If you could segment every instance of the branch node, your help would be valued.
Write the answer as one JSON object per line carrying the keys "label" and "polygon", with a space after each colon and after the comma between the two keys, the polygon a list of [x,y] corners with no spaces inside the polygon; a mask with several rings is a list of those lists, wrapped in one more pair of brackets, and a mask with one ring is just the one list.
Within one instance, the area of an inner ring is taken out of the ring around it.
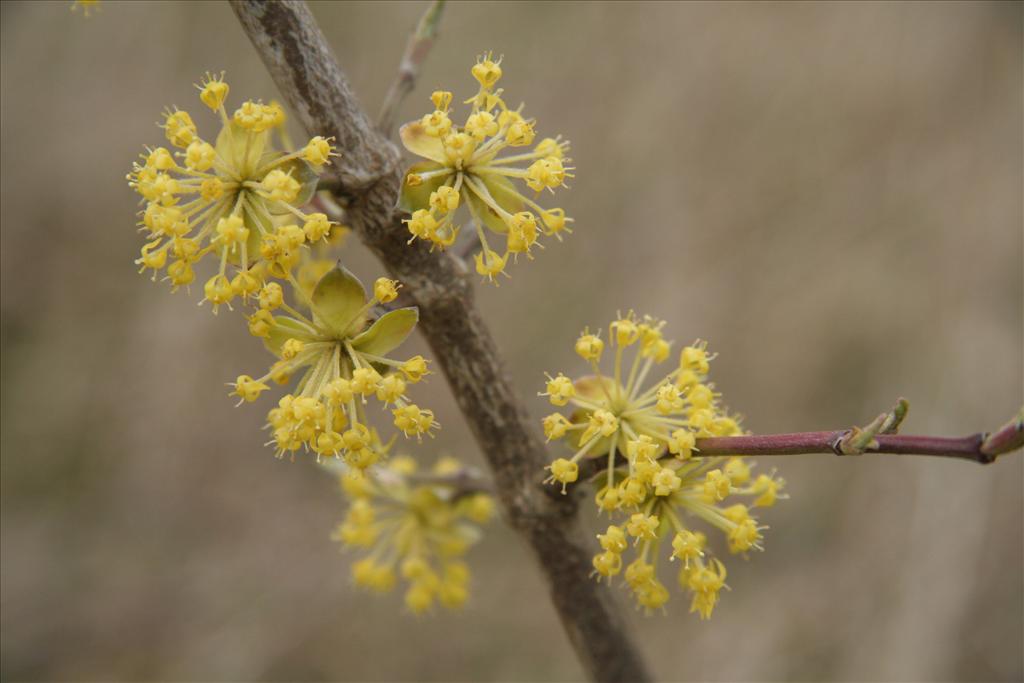
{"label": "branch node", "polygon": [[1022,407],[1017,415],[995,432],[985,435],[979,448],[979,452],[990,459],[984,460],[986,464],[995,460],[1000,455],[1024,447],[1024,407]]}
{"label": "branch node", "polygon": [[829,446],[834,454],[838,456],[851,455],[852,453],[845,452],[843,445],[846,440],[852,436],[853,429],[849,429],[838,433],[836,437],[829,442]]}
{"label": "branch node", "polygon": [[895,434],[906,416],[909,409],[909,402],[904,398],[900,398],[890,412],[881,414],[865,427],[854,427],[840,437],[836,442],[834,448],[839,455],[860,455],[868,451],[878,449],[879,444],[875,437],[880,434]]}

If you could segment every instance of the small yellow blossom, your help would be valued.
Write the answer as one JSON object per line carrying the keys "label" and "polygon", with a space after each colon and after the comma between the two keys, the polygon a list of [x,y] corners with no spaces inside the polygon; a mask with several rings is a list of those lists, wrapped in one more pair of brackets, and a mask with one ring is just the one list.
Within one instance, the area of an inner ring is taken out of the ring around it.
{"label": "small yellow blossom", "polygon": [[621,554],[608,550],[594,556],[592,562],[596,573],[605,577],[611,577],[616,575],[621,571],[622,565],[622,561]]}
{"label": "small yellow blossom", "polygon": [[780,489],[785,485],[785,480],[774,478],[774,474],[760,474],[750,488],[750,492],[759,496],[753,501],[753,505],[757,507],[771,507],[779,499],[783,499],[789,497],[783,494],[779,494]]}
{"label": "small yellow blossom", "polygon": [[545,436],[548,441],[560,439],[564,436],[572,425],[561,413],[555,413],[543,419],[543,427]]}
{"label": "small yellow blossom", "polygon": [[720,469],[715,469],[707,472],[704,484],[704,493],[707,498],[714,502],[723,500],[731,493],[732,489],[731,483],[728,477],[724,475]]}
{"label": "small yellow blossom", "polygon": [[316,136],[311,139],[303,150],[303,158],[315,167],[319,167],[329,162],[331,156],[336,156],[329,139],[320,136]]}
{"label": "small yellow blossom", "polygon": [[610,525],[604,534],[599,534],[598,539],[601,546],[604,550],[619,553],[624,552],[628,547],[628,542],[625,534],[621,527]]}
{"label": "small yellow blossom", "polygon": [[696,436],[690,429],[680,428],[671,432],[671,437],[668,442],[669,452],[675,455],[681,460],[685,460],[691,457],[696,444]]}
{"label": "small yellow blossom", "polygon": [[196,86],[200,91],[200,100],[215,113],[219,112],[223,106],[229,92],[229,86],[224,80],[224,71],[217,75],[212,74],[208,72],[200,84]]}
{"label": "small yellow blossom", "polygon": [[693,532],[686,529],[678,530],[672,540],[673,558],[681,559],[688,568],[690,561],[704,556],[703,548],[706,544],[706,537],[701,532]]}
{"label": "small yellow blossom", "polygon": [[575,394],[575,390],[571,379],[560,373],[557,377],[549,377],[545,393],[539,394],[540,396],[548,396],[551,403],[556,406],[565,406]]}
{"label": "small yellow blossom", "polygon": [[401,405],[393,410],[395,426],[404,432],[406,436],[419,436],[423,434],[428,434],[438,425],[434,420],[432,411],[422,409],[415,404]]}
{"label": "small yellow blossom", "polygon": [[[700,341],[681,350],[679,365],[649,383],[655,367],[670,358],[671,342],[662,337],[663,322],[648,317],[638,318],[631,312],[610,323],[608,342],[614,350],[613,369],[607,374],[600,367],[605,342],[587,330],[575,341],[575,351],[589,364],[590,374],[573,379],[564,374],[548,375],[545,395],[556,405],[565,405],[569,414],[553,413],[542,420],[547,440],[561,439],[576,452],[570,457],[557,458],[549,465],[547,482],[561,485],[563,492],[583,476],[583,463],[599,458],[603,465],[586,470],[596,474],[594,502],[599,510],[622,520],[598,537],[602,550],[593,557],[594,574],[599,578],[623,575],[638,605],[648,611],[664,609],[671,593],[658,578],[658,551],[661,540],[671,538],[671,558],[683,561],[678,584],[691,595],[691,610],[708,619],[725,584],[725,567],[708,545],[706,534],[690,526],[693,521],[719,529],[732,554],[762,549],[765,526],[759,525],[750,510],[774,505],[785,482],[772,473],[753,477],[749,461],[739,457],[700,457],[699,438],[743,434],[737,419],[727,414],[707,377],[713,357]],[[625,534],[634,539],[636,559],[627,563],[622,555],[630,551]],[[625,355],[632,348],[632,361]],[[735,502],[746,497],[750,503]]]}
{"label": "small yellow blossom", "polygon": [[233,393],[241,398],[240,402],[252,402],[256,400],[262,392],[269,388],[267,385],[246,375],[240,375],[232,386],[236,387]]}
{"label": "small yellow blossom", "polygon": [[[129,185],[142,197],[141,225],[147,240],[137,264],[154,275],[164,269],[173,289],[191,284],[195,277],[193,266],[209,254],[219,261],[218,274],[206,282],[204,292],[214,311],[238,297],[247,297],[257,288],[251,283],[273,277],[287,280],[299,259],[299,250],[305,242],[322,239],[331,228],[323,214],[305,215],[300,207],[308,202],[316,188],[318,169],[333,153],[327,140],[316,136],[304,149],[289,153],[276,150],[271,130],[284,120],[280,106],[247,101],[229,117],[224,105],[230,89],[223,76],[207,73],[197,86],[201,102],[220,117],[221,129],[214,140],[203,139],[189,112],[177,109],[166,111],[161,127],[174,152],[164,147],[149,148],[128,174]],[[279,216],[292,215],[306,225],[306,231],[281,231]]]}
{"label": "small yellow blossom", "polygon": [[656,538],[656,530],[659,524],[659,518],[652,515],[646,515],[642,513],[635,513],[630,518],[627,524],[627,530],[630,535],[640,539],[652,539]]}
{"label": "small yellow blossom", "polygon": [[347,513],[333,534],[334,539],[351,548],[365,550],[368,554],[352,564],[351,573],[356,585],[378,593],[391,592],[400,578],[405,584],[405,605],[412,614],[428,613],[437,603],[450,610],[462,607],[469,595],[470,570],[462,558],[480,536],[479,525],[489,520],[493,510],[493,500],[486,494],[459,495],[459,491],[438,481],[442,475],[457,475],[462,468],[456,461],[453,467],[440,460],[429,474],[434,478],[430,483],[416,483],[417,467],[413,459],[397,456],[372,476],[355,470],[346,471],[341,478],[341,488],[350,501]]}
{"label": "small yellow blossom", "polygon": [[325,239],[328,237],[333,226],[324,213],[312,213],[307,215],[303,230],[306,242],[313,244]]}
{"label": "small yellow blossom", "polygon": [[547,481],[558,482],[562,484],[562,494],[566,493],[566,484],[571,483],[576,481],[578,477],[578,465],[572,461],[561,458],[551,463],[548,468],[551,474]]}
{"label": "small yellow blossom", "polygon": [[397,298],[400,285],[399,281],[386,278],[378,278],[374,284],[374,295],[380,303],[389,303]]}
{"label": "small yellow blossom", "polygon": [[[370,314],[376,305],[390,298],[399,283],[381,277],[370,298],[357,279],[338,265],[323,275],[308,294],[292,278],[292,292],[303,295],[309,316],[288,303],[281,285],[268,281],[258,290],[251,288],[259,308],[249,319],[249,331],[262,339],[278,360],[263,377],[239,376],[233,393],[246,401],[254,401],[267,387],[267,379],[286,384],[294,373],[303,373],[295,393],[286,394],[268,414],[267,421],[278,456],[302,450],[312,451],[319,457],[341,457],[352,467],[363,470],[379,461],[386,451],[375,430],[368,427],[366,400],[373,398],[392,410],[395,426],[409,437],[429,434],[437,425],[432,412],[409,402],[406,388],[427,373],[426,361],[420,355],[401,362],[387,357],[412,332],[419,317],[416,308],[395,309],[372,321]],[[289,240],[294,231],[280,230],[281,240]],[[233,234],[231,225],[224,225],[224,234]],[[300,236],[303,231],[292,225]]]}
{"label": "small yellow blossom", "polygon": [[657,496],[667,496],[679,490],[682,484],[682,480],[673,469],[666,467],[662,467],[651,479],[650,483],[654,488],[654,494]]}
{"label": "small yellow blossom", "polygon": [[[435,110],[401,128],[401,138],[406,149],[422,159],[407,170],[398,206],[410,214],[406,223],[413,240],[420,239],[442,249],[454,244],[460,230],[454,214],[461,205],[466,205],[482,252],[476,256],[476,271],[496,285],[496,275],[505,272],[509,255],[525,254],[528,258],[541,233],[561,239],[572,221],[561,208],[546,209],[515,186],[517,179],[534,191],[564,186],[566,178],[573,178],[571,160],[565,156],[570,144],[558,138],[545,138],[531,150],[519,151],[534,144],[536,122],[505,106],[501,90],[495,87],[502,75],[501,62],[486,54],[470,69],[479,86],[477,94],[465,102],[472,108],[462,127],[454,125],[451,116],[452,92],[436,91],[430,96]],[[490,243],[505,237],[503,250]]]}
{"label": "small yellow blossom", "polygon": [[475,255],[475,265],[477,273],[483,276],[494,284],[497,284],[495,276],[499,274],[504,274],[504,268],[509,254],[502,256],[495,252],[485,247],[483,251]]}
{"label": "small yellow blossom", "polygon": [[427,365],[427,361],[421,356],[417,355],[402,363],[399,368],[407,380],[413,383],[419,382],[425,375],[430,374]]}
{"label": "small yellow blossom", "polygon": [[696,560],[692,568],[684,567],[680,572],[680,584],[691,591],[693,595],[690,611],[699,613],[701,619],[709,619],[717,603],[720,591],[725,586],[726,570],[722,562],[714,558],[710,563],[705,564],[702,560]]}
{"label": "small yellow blossom", "polygon": [[578,339],[575,345],[575,349],[576,353],[586,360],[594,362],[599,362],[604,348],[604,343],[596,336],[585,331]]}

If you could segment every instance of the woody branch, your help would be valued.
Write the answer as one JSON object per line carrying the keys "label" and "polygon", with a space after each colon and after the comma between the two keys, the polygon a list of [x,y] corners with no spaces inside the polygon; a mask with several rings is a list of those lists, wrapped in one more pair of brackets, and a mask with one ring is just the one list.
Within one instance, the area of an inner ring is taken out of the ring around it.
{"label": "woody branch", "polygon": [[547,580],[551,599],[580,661],[591,679],[605,681],[647,681],[651,677],[605,590],[586,578],[590,571],[590,552],[584,547],[574,497],[556,495],[541,485],[536,474],[544,467],[544,444],[513,390],[489,330],[473,302],[473,292],[462,263],[443,253],[431,251],[421,243],[407,246],[407,233],[395,208],[401,180],[398,152],[392,143],[379,134],[358,103],[334,55],[306,4],[300,1],[262,2],[255,0],[232,0],[231,6],[281,92],[308,132],[335,137],[341,154],[333,163],[338,180],[336,195],[345,200],[348,219],[358,236],[378,257],[391,274],[403,282],[407,296],[420,308],[420,326],[492,471],[496,493],[509,523],[526,540]]}
{"label": "woody branch", "polygon": [[903,455],[921,455],[968,460],[983,464],[993,463],[999,455],[1021,448],[1024,444],[1024,410],[993,433],[979,433],[962,437],[944,437],[896,434],[910,407],[905,399],[900,399],[892,411],[880,415],[867,426],[842,430],[796,433],[704,438],[696,441],[699,456],[738,455],[762,456],[825,453],[837,455],[857,455],[868,453]]}

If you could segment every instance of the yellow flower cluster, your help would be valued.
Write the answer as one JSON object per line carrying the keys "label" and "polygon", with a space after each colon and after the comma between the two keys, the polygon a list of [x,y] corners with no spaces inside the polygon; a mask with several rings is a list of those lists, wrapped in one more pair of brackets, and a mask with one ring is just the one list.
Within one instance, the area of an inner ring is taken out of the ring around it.
{"label": "yellow flower cluster", "polygon": [[[352,467],[365,468],[377,461],[386,450],[365,419],[365,403],[372,396],[391,410],[395,425],[410,437],[429,433],[437,426],[432,413],[409,402],[405,389],[428,373],[426,361],[418,356],[399,362],[387,357],[412,331],[419,317],[415,308],[398,309],[373,318],[374,307],[397,299],[399,283],[385,278],[377,279],[371,299],[351,272],[313,255],[313,249],[343,240],[346,229],[329,221],[324,213],[305,213],[301,209],[315,193],[319,170],[335,155],[328,140],[316,136],[300,151],[286,153],[274,150],[271,133],[287,144],[283,109],[247,100],[229,117],[224,105],[229,89],[222,77],[208,75],[199,88],[201,101],[221,118],[222,127],[214,145],[201,139],[189,113],[179,110],[167,113],[163,127],[169,142],[180,151],[173,153],[162,146],[149,151],[129,176],[130,183],[147,201],[141,224],[150,237],[137,263],[156,272],[165,268],[174,288],[191,283],[194,277],[193,264],[212,252],[219,257],[219,271],[204,285],[205,297],[216,308],[239,297],[257,308],[248,318],[249,333],[260,338],[278,359],[263,377],[239,376],[231,385],[240,402],[253,402],[269,388],[268,381],[286,384],[295,373],[301,373],[300,383],[267,414],[278,456],[304,448],[321,455],[342,456]],[[281,283],[289,287],[296,304],[290,306]]]}
{"label": "yellow flower cluster", "polygon": [[[649,610],[664,606],[670,594],[657,577],[659,545],[671,535],[672,558],[683,560],[678,583],[692,595],[691,610],[708,619],[725,584],[726,570],[721,561],[710,556],[706,535],[687,526],[691,517],[722,531],[733,554],[761,548],[763,528],[750,513],[750,507],[770,507],[779,497],[784,481],[769,473],[753,478],[748,464],[740,457],[694,458],[698,437],[741,435],[739,421],[725,411],[707,377],[712,359],[702,341],[683,348],[677,366],[646,389],[644,383],[654,366],[669,359],[672,345],[662,337],[663,322],[647,317],[639,320],[631,313],[616,320],[609,326],[610,343],[616,348],[612,375],[602,374],[599,364],[606,343],[586,329],[576,342],[575,351],[589,363],[594,373],[574,380],[564,375],[549,377],[544,395],[556,406],[573,406],[569,417],[557,412],[543,419],[547,440],[566,439],[575,450],[573,456],[552,461],[548,481],[565,487],[579,478],[579,462],[604,457],[607,464],[595,477],[597,507],[622,519],[598,537],[602,550],[592,559],[596,575],[610,578],[623,572],[623,555],[633,546],[637,557],[624,568],[624,577],[639,605]],[[624,368],[626,348],[635,348],[629,369]],[[736,501],[735,495],[753,498],[750,505]]]}
{"label": "yellow flower cluster", "polygon": [[162,127],[174,153],[165,147],[149,148],[128,176],[129,183],[144,199],[139,228],[148,235],[137,262],[142,271],[152,270],[154,280],[162,270],[174,289],[191,284],[195,278],[194,265],[210,253],[219,260],[218,272],[204,283],[205,300],[211,302],[214,310],[238,297],[247,300],[270,278],[286,278],[299,259],[300,247],[323,240],[332,232],[332,224],[323,213],[305,213],[300,209],[315,193],[319,172],[334,154],[329,139],[314,136],[303,149],[288,153],[276,150],[271,135],[276,131],[280,142],[286,142],[284,112],[280,105],[246,101],[229,117],[224,105],[230,88],[222,76],[207,75],[199,87],[201,102],[220,117],[222,127],[213,144],[201,138],[189,112],[180,110],[167,111]]}
{"label": "yellow flower cluster", "polygon": [[279,456],[302,449],[311,450],[319,456],[342,456],[350,466],[363,470],[381,459],[386,450],[375,431],[368,426],[366,415],[367,399],[375,399],[392,412],[394,425],[407,436],[429,435],[437,425],[432,412],[408,401],[407,387],[420,381],[428,372],[427,361],[418,355],[400,362],[387,356],[411,334],[418,320],[417,308],[397,308],[372,319],[371,314],[375,307],[397,299],[399,283],[382,277],[374,283],[372,296],[368,296],[361,282],[339,264],[323,275],[309,293],[296,280],[292,289],[308,315],[286,301],[282,287],[276,282],[265,283],[257,294],[258,308],[249,318],[249,333],[261,339],[278,359],[262,377],[240,376],[231,386],[240,403],[254,401],[269,388],[268,381],[285,384],[299,371],[302,377],[293,393],[286,394],[268,414],[268,423]]}
{"label": "yellow flower cluster", "polygon": [[[535,143],[535,120],[524,117],[520,110],[509,109],[502,98],[503,90],[495,87],[502,75],[501,60],[494,61],[489,54],[478,59],[471,72],[479,85],[478,93],[465,102],[472,108],[463,126],[456,126],[451,119],[452,92],[436,91],[431,97],[435,110],[418,121],[403,125],[400,134],[406,149],[425,160],[412,166],[406,173],[398,206],[412,215],[405,221],[412,235],[443,249],[453,244],[460,233],[454,217],[461,204],[468,206],[482,250],[475,257],[477,272],[494,282],[497,275],[504,272],[510,254],[514,260],[522,253],[529,257],[541,233],[561,238],[571,220],[561,208],[543,209],[536,201],[518,191],[513,181],[519,180],[536,193],[564,186],[567,178],[573,178],[571,160],[565,156],[570,144],[560,138],[545,138]],[[495,249],[489,244],[486,230],[499,238],[505,237],[504,249]],[[519,150],[529,149],[499,156],[506,149]]]}
{"label": "yellow flower cluster", "polygon": [[436,602],[451,610],[462,606],[468,597],[469,568],[461,559],[480,536],[479,526],[491,518],[494,507],[492,499],[484,493],[464,494],[442,483],[446,476],[457,474],[461,469],[459,462],[449,458],[441,459],[428,474],[419,477],[415,460],[397,455],[371,477],[359,471],[350,471],[342,476],[342,488],[351,502],[344,521],[337,528],[334,538],[349,547],[366,549],[370,552],[351,566],[352,578],[357,585],[382,593],[392,591],[399,577],[406,583],[405,602],[411,613],[420,614],[430,610]]}

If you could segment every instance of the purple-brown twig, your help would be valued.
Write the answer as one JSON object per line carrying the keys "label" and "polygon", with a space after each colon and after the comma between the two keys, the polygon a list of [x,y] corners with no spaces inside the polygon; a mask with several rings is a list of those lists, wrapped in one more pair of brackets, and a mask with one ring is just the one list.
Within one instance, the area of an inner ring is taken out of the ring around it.
{"label": "purple-brown twig", "polygon": [[[840,456],[853,456],[869,453],[899,455],[921,455],[966,460],[982,464],[991,464],[998,456],[1024,447],[1024,409],[995,432],[974,434],[962,437],[942,437],[919,435],[899,435],[894,433],[906,415],[909,405],[901,398],[892,411],[882,414],[866,427],[827,431],[697,438],[693,453],[693,457],[730,456],[776,456],[806,454],[830,454]],[[581,469],[580,479],[584,480],[604,470],[603,463],[595,459],[586,463]]]}

